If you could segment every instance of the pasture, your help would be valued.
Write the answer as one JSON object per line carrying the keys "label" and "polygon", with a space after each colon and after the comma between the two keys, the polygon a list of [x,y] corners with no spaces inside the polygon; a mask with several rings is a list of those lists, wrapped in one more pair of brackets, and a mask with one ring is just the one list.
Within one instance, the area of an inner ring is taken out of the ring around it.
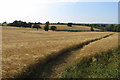
{"label": "pasture", "polygon": [[[114,32],[59,32],[49,31],[47,32],[42,30],[42,29],[37,31],[36,29],[26,28],[21,28],[5,26],[3,28],[2,34],[3,38],[2,47],[2,77],[5,78],[12,78],[17,74],[21,73],[26,67],[33,64],[33,65],[38,62],[44,63],[45,61],[50,59],[54,57],[58,57],[59,54],[61,54],[61,51],[71,48],[76,45],[81,44],[84,42],[105,36],[110,34]],[[79,28],[84,29],[88,29],[88,27],[83,27],[84,26],[80,27],[76,27],[77,30]],[[58,29],[63,29],[63,26],[58,26]],[[64,29],[67,29],[65,26],[64,27]],[[88,55],[87,52],[86,55]],[[70,29],[72,29],[71,27]]]}

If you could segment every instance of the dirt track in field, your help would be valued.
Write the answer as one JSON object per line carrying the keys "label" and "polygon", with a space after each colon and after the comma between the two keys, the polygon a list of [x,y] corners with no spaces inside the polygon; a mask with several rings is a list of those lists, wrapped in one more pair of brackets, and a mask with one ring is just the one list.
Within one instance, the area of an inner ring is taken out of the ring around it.
{"label": "dirt track in field", "polygon": [[[34,77],[34,74],[37,73],[39,72],[37,71],[44,72],[39,68],[43,68],[41,64],[42,63],[47,62],[52,59],[56,57],[60,57],[57,55],[62,54],[68,52],[70,53],[71,51],[82,43],[87,41],[102,37],[106,35],[111,34],[111,32],[60,32],[50,31],[46,32],[42,30],[38,30],[30,28],[21,28],[9,26],[4,26],[2,32],[3,36],[2,41],[3,39],[2,46],[2,77],[5,78],[15,78],[13,77],[20,74],[21,76],[20,78],[24,76],[25,77]],[[26,71],[26,69],[27,69],[29,70]],[[25,74],[22,74],[22,73],[26,73]],[[33,76],[30,75],[32,74]]]}
{"label": "dirt track in field", "polygon": [[74,58],[76,54],[77,56],[77,51],[81,49],[85,46],[90,44],[91,43],[102,39],[110,36],[112,34],[105,36],[104,37],[92,40],[89,41],[79,45],[74,48],[73,50],[66,52],[65,53],[60,55],[60,56],[53,60],[49,62],[44,66],[42,74],[40,74],[39,78],[42,78],[40,77],[45,78],[58,78],[63,71],[65,67],[65,66],[69,65],[74,62]]}
{"label": "dirt track in field", "polygon": [[[23,77],[26,79],[27,78],[58,78],[63,71],[65,67],[66,66],[71,64],[72,62],[73,64],[74,58],[73,58],[76,54],[77,56],[77,51],[81,49],[85,46],[90,44],[91,43],[102,39],[105,38],[109,37],[109,36],[113,34],[108,34],[110,35],[103,36],[103,37],[92,40],[90,40],[81,44],[75,46],[70,49],[63,51],[62,52],[59,56],[53,59],[46,62],[46,64],[42,65],[36,65],[38,66],[34,68],[37,68],[31,71],[33,72],[28,75]],[[20,77],[23,75],[19,76]]]}

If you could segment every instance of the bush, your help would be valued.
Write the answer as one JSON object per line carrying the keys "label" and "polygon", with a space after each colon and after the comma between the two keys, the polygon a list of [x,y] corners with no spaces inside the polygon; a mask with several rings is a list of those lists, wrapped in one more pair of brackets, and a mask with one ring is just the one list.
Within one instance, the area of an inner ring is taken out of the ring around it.
{"label": "bush", "polygon": [[55,26],[51,26],[51,28],[50,29],[54,31],[58,28]]}
{"label": "bush", "polygon": [[67,26],[72,27],[72,23],[68,23]]}

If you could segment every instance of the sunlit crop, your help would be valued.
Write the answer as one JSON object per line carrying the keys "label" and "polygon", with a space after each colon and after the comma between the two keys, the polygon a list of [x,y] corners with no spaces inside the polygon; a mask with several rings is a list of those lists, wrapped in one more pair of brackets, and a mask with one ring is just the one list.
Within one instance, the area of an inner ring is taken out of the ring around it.
{"label": "sunlit crop", "polygon": [[[42,30],[38,30],[38,32],[36,29],[24,28],[7,27],[3,27],[3,33],[2,31],[3,36],[2,53],[2,77],[5,78],[10,78],[14,76],[14,75],[20,73],[26,66],[36,63],[39,59],[39,61],[43,62],[47,59],[45,58],[49,58],[50,54],[52,56],[56,56],[58,52],[64,49],[71,47],[75,45],[80,44],[83,42],[97,38],[110,34],[112,32],[58,32],[50,31],[46,32]],[[101,44],[95,44],[95,46],[89,47],[92,49],[85,50],[86,52],[81,52],[80,56],[81,55],[87,55],[91,54],[87,52],[94,52],[90,50],[95,49],[93,50],[98,52],[102,50],[100,49],[105,49],[109,47],[110,48],[111,48],[110,45],[113,45],[114,47],[114,43],[112,43],[115,39],[111,37],[112,40],[108,41],[106,40],[105,44],[104,42],[103,44],[101,40]],[[102,45],[105,47],[101,47],[97,50],[96,47],[96,46],[100,46],[98,45]],[[83,49],[82,51],[84,51]]]}

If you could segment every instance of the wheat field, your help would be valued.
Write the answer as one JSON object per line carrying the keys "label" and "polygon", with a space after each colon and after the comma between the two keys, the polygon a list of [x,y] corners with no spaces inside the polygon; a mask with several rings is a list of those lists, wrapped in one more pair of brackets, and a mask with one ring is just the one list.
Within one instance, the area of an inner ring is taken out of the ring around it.
{"label": "wheat field", "polygon": [[84,46],[83,48],[76,51],[71,54],[73,54],[75,55],[71,57],[73,58],[69,58],[71,61],[71,65],[70,63],[67,65],[59,76],[62,78],[119,78],[119,52],[120,54],[119,48],[120,44],[118,44],[118,33],[116,33],[108,37],[104,38],[101,39],[93,42],[88,45]]}
{"label": "wheat field", "polygon": [[[106,35],[113,33],[111,32],[58,32],[50,31],[46,32],[42,30],[38,30],[29,28],[24,28],[8,27],[4,26],[3,29],[2,34],[3,38],[2,47],[2,77],[5,78],[13,78],[15,74],[17,74],[21,72],[27,66],[31,64],[33,64],[37,62],[38,61],[44,62],[49,56],[53,56],[52,57],[57,55],[56,53],[62,50],[78,44],[80,44],[83,42],[105,36]],[[115,39],[111,37],[113,41]],[[102,45],[102,40],[101,43]],[[107,48],[106,46],[105,48]],[[100,51],[99,49],[98,51]]]}
{"label": "wheat field", "polygon": [[110,50],[114,50],[114,49],[118,48],[118,47],[120,44],[118,44],[118,33],[116,33],[110,36],[111,37],[104,38],[100,40],[93,42],[88,45],[87,45],[83,48],[82,49],[77,51],[76,53],[78,54],[74,56],[74,60],[72,60],[78,62],[81,61],[83,59],[84,59],[88,58],[93,57],[93,62],[95,60],[94,56],[98,55],[102,55],[102,53],[104,53]]}

